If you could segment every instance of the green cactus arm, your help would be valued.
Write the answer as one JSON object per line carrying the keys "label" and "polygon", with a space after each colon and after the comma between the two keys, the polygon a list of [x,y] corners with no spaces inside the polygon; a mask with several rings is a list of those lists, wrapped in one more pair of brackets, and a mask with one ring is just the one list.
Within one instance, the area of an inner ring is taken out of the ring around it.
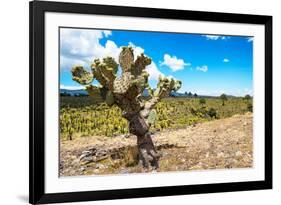
{"label": "green cactus arm", "polygon": [[87,85],[86,87],[86,91],[87,91],[90,97],[97,98],[99,96],[108,104],[106,105],[112,106],[115,102],[115,100],[112,92],[105,87],[99,86],[99,87],[91,85]]}
{"label": "green cactus arm", "polygon": [[123,72],[130,72],[132,68],[132,66],[134,62],[134,56],[132,47],[122,47],[122,50],[119,55],[119,63],[121,67]]}
{"label": "green cactus arm", "polygon": [[149,114],[147,118],[147,122],[149,126],[154,125],[157,117],[157,113],[155,109],[152,109]]}
{"label": "green cactus arm", "polygon": [[106,66],[107,68],[111,68],[108,70],[112,70],[112,74],[116,75],[116,74],[118,70],[118,65],[114,59],[115,58],[109,57],[105,57],[107,58],[103,58],[103,62]]}
{"label": "green cactus arm", "polygon": [[131,73],[136,77],[142,75],[143,75],[143,71],[145,70],[146,66],[150,65],[151,63],[151,58],[150,58],[146,56],[142,53],[141,55],[137,56],[137,58],[134,63],[132,67]]}
{"label": "green cactus arm", "polygon": [[91,65],[92,72],[94,77],[102,86],[106,86],[107,82],[103,75],[102,74],[102,70],[104,66],[103,65],[102,66],[100,61],[101,60],[97,59],[93,61],[95,62]]}
{"label": "green cactus arm", "polygon": [[169,95],[171,91],[177,91],[181,86],[181,81],[175,80],[171,78],[161,77],[159,77],[159,82],[158,82],[156,90],[152,93],[152,97],[144,103],[144,107],[141,113],[142,116],[147,119],[150,113],[150,112],[161,99],[168,96]]}
{"label": "green cactus arm", "polygon": [[148,86],[148,78],[149,74],[145,71],[145,66],[150,64],[151,63],[151,59],[147,57],[142,54],[137,58],[136,62],[133,61],[134,59],[133,49],[130,47],[123,47],[119,57],[119,62],[122,69],[122,73],[114,82],[113,87],[113,91],[115,94],[126,95],[126,97],[131,98],[129,99],[134,99],[138,96],[143,92],[144,88]]}
{"label": "green cactus arm", "polygon": [[149,75],[145,70],[143,71],[142,71],[141,75],[140,75],[136,77],[133,76],[133,80],[131,82],[131,86],[137,86],[139,89],[139,94],[143,93],[143,92],[145,88],[149,88],[148,79]]}
{"label": "green cactus arm", "polygon": [[170,94],[171,91],[178,91],[176,90],[180,89],[182,83],[180,82],[182,81],[174,80],[173,78],[161,77],[160,75],[159,80],[157,86],[157,87],[154,93],[154,97],[159,97],[160,99],[166,97]]}
{"label": "green cactus arm", "polygon": [[113,90],[113,83],[116,77],[116,74],[118,70],[118,65],[112,57],[106,57],[108,58],[104,58],[101,62],[99,59],[95,59],[93,64],[91,66],[94,78],[96,78],[99,82],[101,85],[106,87],[110,90]]}
{"label": "green cactus arm", "polygon": [[93,74],[87,71],[82,67],[84,66],[74,66],[71,71],[72,73],[72,79],[77,82],[81,84],[82,85],[87,85],[91,84],[94,78],[93,79]]}

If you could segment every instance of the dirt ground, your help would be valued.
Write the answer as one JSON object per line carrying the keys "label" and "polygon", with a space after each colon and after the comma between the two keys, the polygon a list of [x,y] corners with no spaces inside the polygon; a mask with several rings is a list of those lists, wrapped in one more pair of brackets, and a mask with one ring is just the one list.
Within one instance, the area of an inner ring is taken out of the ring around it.
{"label": "dirt ground", "polygon": [[[253,161],[253,137],[252,116],[251,112],[244,115],[235,115],[229,118],[216,120],[198,124],[181,129],[163,131],[154,133],[153,140],[158,152],[162,155],[160,159],[158,172],[193,170],[214,169],[245,168],[252,167]],[[116,174],[145,172],[150,171],[145,169],[138,165],[136,143],[136,136],[123,135],[111,138],[104,136],[99,136],[83,137],[70,141],[62,141],[60,145],[60,176],[72,176],[102,174]]]}

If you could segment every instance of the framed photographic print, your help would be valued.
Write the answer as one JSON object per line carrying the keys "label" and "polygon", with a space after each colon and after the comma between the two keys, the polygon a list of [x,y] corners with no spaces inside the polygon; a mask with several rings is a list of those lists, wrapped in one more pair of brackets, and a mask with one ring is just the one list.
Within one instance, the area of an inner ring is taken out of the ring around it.
{"label": "framed photographic print", "polygon": [[221,13],[132,7],[33,1],[30,5],[30,203],[34,204],[161,196],[264,189],[272,188],[272,16]]}

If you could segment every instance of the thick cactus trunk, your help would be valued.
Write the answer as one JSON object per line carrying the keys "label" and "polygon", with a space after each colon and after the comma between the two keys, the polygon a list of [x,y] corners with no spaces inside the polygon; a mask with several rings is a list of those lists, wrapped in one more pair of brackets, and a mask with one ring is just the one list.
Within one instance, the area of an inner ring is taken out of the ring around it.
{"label": "thick cactus trunk", "polygon": [[152,169],[157,169],[159,166],[158,162],[160,157],[159,153],[157,153],[157,152],[154,145],[152,140],[151,135],[148,131],[145,135],[141,136],[137,136],[138,153],[139,159],[140,164],[145,168]]}
{"label": "thick cactus trunk", "polygon": [[143,167],[150,169],[157,169],[158,167],[159,154],[157,152],[153,143],[150,132],[149,131],[149,127],[146,122],[144,118],[139,114],[137,114],[130,119],[129,127],[130,133],[131,133],[137,136],[138,155],[140,163]]}

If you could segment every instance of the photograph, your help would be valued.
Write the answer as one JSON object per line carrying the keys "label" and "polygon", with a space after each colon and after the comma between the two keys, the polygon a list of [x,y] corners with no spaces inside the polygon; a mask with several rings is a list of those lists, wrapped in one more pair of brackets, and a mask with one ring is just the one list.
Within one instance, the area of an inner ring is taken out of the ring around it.
{"label": "photograph", "polygon": [[194,33],[136,30],[122,30],[106,28],[66,27],[61,26],[58,30],[59,52],[58,60],[59,66],[59,127],[59,177],[101,175],[148,174],[162,172],[185,172],[211,170],[245,169],[253,167],[253,101],[255,97],[253,93],[253,45],[255,40],[254,36],[238,35],[227,35],[219,33]]}
{"label": "photograph", "polygon": [[121,6],[63,2],[33,1],[30,4],[29,51],[29,108],[29,202],[33,204],[46,203],[73,202],[212,193],[268,189],[272,187],[272,16],[221,12]]}

